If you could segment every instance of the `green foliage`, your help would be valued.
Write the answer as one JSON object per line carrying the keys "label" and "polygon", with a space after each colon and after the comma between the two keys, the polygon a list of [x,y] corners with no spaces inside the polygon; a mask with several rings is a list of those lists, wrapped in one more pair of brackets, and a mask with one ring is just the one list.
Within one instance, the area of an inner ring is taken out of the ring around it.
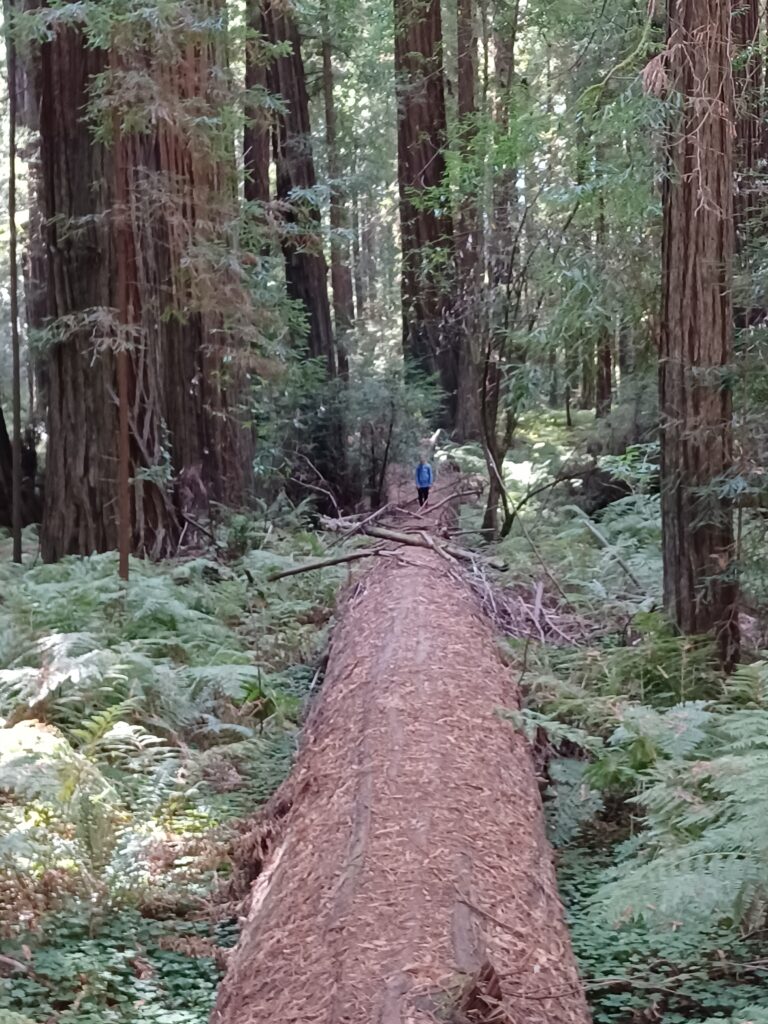
{"label": "green foliage", "polygon": [[[631,1021],[657,1020],[666,1024],[733,1022],[760,1024],[766,1011],[755,1005],[764,1002],[767,978],[761,938],[743,938],[734,930],[712,927],[705,938],[672,928],[656,933],[643,922],[626,922],[620,929],[608,928],[589,911],[596,893],[600,888],[611,853],[568,849],[561,857],[559,868],[560,887],[566,906],[573,944],[586,984],[595,1024],[627,1024]],[[602,844],[599,832],[592,838],[596,846]]]}
{"label": "green foliage", "polygon": [[[63,1024],[151,1024],[200,1024],[208,1019],[220,973],[216,958],[218,951],[232,944],[234,937],[232,926],[145,919],[133,911],[124,910],[95,923],[82,921],[71,913],[55,915],[47,920],[48,939],[41,942],[36,935],[21,936],[19,942],[3,944],[2,953],[29,967],[29,971],[0,980],[0,1023],[15,1024],[52,1017]],[[34,949],[34,958],[29,964],[22,948],[28,942]]]}
{"label": "green foliage", "polygon": [[585,825],[593,820],[603,807],[603,799],[599,791],[591,785],[587,774],[588,762],[571,758],[561,758],[551,762],[549,771],[550,785],[545,795],[545,808],[549,838],[555,847],[562,847],[574,841]]}
{"label": "green foliage", "polygon": [[[207,1019],[219,973],[216,947],[228,943],[212,935],[210,925],[185,922],[185,915],[201,916],[216,880],[230,873],[228,822],[252,814],[286,776],[295,753],[298,730],[341,572],[330,571],[268,584],[265,575],[321,548],[317,537],[297,529],[299,519],[285,510],[291,533],[267,516],[251,523],[242,559],[226,565],[207,557],[163,565],[135,562],[129,586],[118,581],[114,554],[26,568],[3,565],[0,580],[12,581],[0,610],[0,796],[0,915],[6,940],[1,952],[29,967],[0,982],[0,1010],[78,1024],[100,1021],[194,1024]],[[146,922],[137,911],[165,920]]]}

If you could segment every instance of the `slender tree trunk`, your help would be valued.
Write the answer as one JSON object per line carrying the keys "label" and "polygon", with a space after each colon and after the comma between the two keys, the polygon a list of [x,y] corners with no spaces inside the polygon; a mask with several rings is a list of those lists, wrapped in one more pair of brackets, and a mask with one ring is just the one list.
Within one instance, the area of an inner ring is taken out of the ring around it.
{"label": "slender tree trunk", "polygon": [[377,306],[378,295],[377,282],[378,272],[377,249],[377,235],[376,210],[372,200],[362,204],[363,222],[361,228],[361,250],[362,272],[364,279],[364,290],[371,317],[375,318],[379,312]]}
{"label": "slender tree trunk", "polygon": [[[298,32],[292,7],[282,0],[264,0],[263,15],[269,43],[290,47],[290,52],[276,58],[267,69],[270,92],[282,98],[286,109],[278,116],[275,134],[275,152],[278,198],[287,202],[294,190],[312,190],[317,184],[312,153],[308,95]],[[293,230],[286,235],[283,246],[289,297],[302,302],[308,318],[308,345],[310,356],[324,359],[329,377],[337,376],[337,364],[327,287],[327,269],[320,236],[320,215],[316,203],[293,199],[289,219]]]}
{"label": "slender tree trunk", "polygon": [[593,409],[596,404],[596,383],[595,378],[596,360],[595,345],[592,337],[584,337],[580,343],[581,359],[580,372],[581,376],[579,405],[581,409]]}
{"label": "slender tree trunk", "polygon": [[[611,412],[613,380],[612,337],[611,326],[607,321],[600,324],[597,345],[595,383],[595,414],[597,419],[606,417]],[[605,213],[605,202],[602,191],[598,198],[598,212],[595,237],[596,247],[604,273],[606,272],[608,251],[608,231]]]}
{"label": "slender tree trunk", "polygon": [[451,427],[455,424],[459,366],[451,299],[454,286],[454,251],[453,226],[447,199],[440,198],[444,186],[446,129],[440,0],[395,0],[395,66],[398,104],[398,170],[402,256],[401,284],[404,352],[407,359],[423,371],[437,374],[446,397],[443,424]]}
{"label": "slender tree trunk", "polygon": [[[129,388],[130,360],[128,348],[132,317],[129,300],[129,267],[131,240],[128,219],[127,174],[124,137],[119,119],[115,115],[114,164],[114,193],[116,204],[113,215],[117,278],[117,310],[118,314],[116,364],[118,408],[118,503],[118,531],[119,577],[128,582],[132,532],[131,509],[131,472],[129,416]],[[114,69],[118,67],[117,56],[113,51],[112,57]]]}
{"label": "slender tree trunk", "polygon": [[353,274],[356,312],[356,319],[362,322],[368,315],[366,284],[361,247],[360,200],[356,193],[352,200],[352,226]]}
{"label": "slender tree trunk", "polygon": [[732,31],[737,58],[735,77],[736,139],[735,157],[737,189],[734,205],[734,213],[737,230],[736,241],[739,248],[748,230],[750,215],[755,212],[759,192],[757,178],[760,157],[762,152],[764,131],[761,118],[763,91],[763,63],[759,51],[761,37],[759,0],[732,0]]}
{"label": "slender tree trunk", "polygon": [[[457,304],[457,315],[459,319],[459,370],[456,435],[459,440],[481,440],[481,344],[478,310],[481,300],[482,221],[476,196],[470,185],[460,201],[456,221],[456,258],[459,300]],[[457,47],[459,146],[462,159],[473,179],[474,145],[477,135],[475,94],[477,75],[477,51],[478,43],[475,27],[474,0],[457,0]]]}
{"label": "slender tree trunk", "polygon": [[13,524],[13,447],[11,438],[8,431],[2,407],[0,407],[0,527],[7,529],[12,528]]}
{"label": "slender tree trunk", "polygon": [[260,0],[247,0],[247,25],[249,36],[246,43],[245,85],[251,96],[245,111],[246,122],[244,132],[244,168],[245,172],[244,195],[247,201],[268,202],[270,197],[269,165],[270,161],[270,120],[265,105],[258,102],[258,97],[267,98],[267,57],[264,53],[262,7]]}
{"label": "slender tree trunk", "polygon": [[732,514],[720,487],[732,464],[731,396],[725,373],[732,355],[731,276],[734,244],[732,213],[733,139],[733,87],[730,54],[730,6],[722,0],[672,0],[669,10],[669,70],[671,85],[682,95],[683,111],[670,127],[670,176],[665,192],[660,390],[662,417],[662,510],[665,606],[680,629],[689,634],[715,633],[723,666],[730,667],[737,661],[739,639]]}
{"label": "slender tree trunk", "polygon": [[12,359],[12,396],[13,418],[12,462],[12,553],[13,561],[20,564],[22,560],[22,447],[21,424],[21,372],[19,322],[17,216],[16,162],[17,152],[17,115],[18,107],[16,46],[10,18],[11,4],[6,0],[4,7],[5,36],[7,59],[7,76],[9,95],[9,166],[8,189],[10,286],[10,304]]}
{"label": "slender tree trunk", "polygon": [[329,0],[325,0],[323,12],[323,32],[322,47],[325,129],[330,190],[331,262],[331,278],[335,327],[339,343],[338,356],[340,373],[344,376],[348,374],[348,361],[344,347],[339,339],[352,328],[354,318],[353,284],[349,256],[349,244],[345,235],[349,227],[346,211],[347,206],[341,181],[341,168],[338,149],[337,132],[337,120],[334,90],[333,59],[330,21],[327,5]]}

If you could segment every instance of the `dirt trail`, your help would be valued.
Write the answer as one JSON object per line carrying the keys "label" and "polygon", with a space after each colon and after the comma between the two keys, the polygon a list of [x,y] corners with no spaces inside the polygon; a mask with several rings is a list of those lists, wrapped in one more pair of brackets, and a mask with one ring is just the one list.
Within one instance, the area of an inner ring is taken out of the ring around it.
{"label": "dirt trail", "polygon": [[[254,887],[251,910],[212,1018],[216,1024],[423,1024],[434,1021],[562,1024],[589,1020],[563,918],[528,745],[497,712],[517,699],[490,627],[481,619],[468,589],[437,553],[408,548],[396,558],[382,559],[363,575],[348,598],[333,638],[324,690],[306,728],[300,759],[282,796],[293,801],[278,843]],[[433,505],[439,501],[446,484],[435,489]]]}

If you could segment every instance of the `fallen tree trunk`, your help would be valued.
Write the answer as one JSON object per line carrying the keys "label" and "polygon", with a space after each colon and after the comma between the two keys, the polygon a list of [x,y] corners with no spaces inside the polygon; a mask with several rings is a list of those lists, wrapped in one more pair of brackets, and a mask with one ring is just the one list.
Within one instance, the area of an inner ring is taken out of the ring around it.
{"label": "fallen tree trunk", "polygon": [[589,1018],[560,905],[528,743],[496,712],[515,703],[516,696],[488,625],[479,616],[470,593],[434,552],[411,550],[408,564],[387,559],[376,564],[352,593],[334,635],[324,689],[307,724],[298,764],[274,802],[271,847],[262,866],[264,827],[254,833],[254,864],[260,872],[252,887],[250,910],[211,1019],[216,1024],[424,1024],[442,1021],[505,1024],[585,1024]]}

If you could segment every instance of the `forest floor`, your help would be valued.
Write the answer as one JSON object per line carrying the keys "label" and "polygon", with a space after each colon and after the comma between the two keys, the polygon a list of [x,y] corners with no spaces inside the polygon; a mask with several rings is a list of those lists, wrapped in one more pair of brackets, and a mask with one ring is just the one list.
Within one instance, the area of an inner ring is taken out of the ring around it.
{"label": "forest floor", "polygon": [[[437,551],[393,545],[387,556],[356,576],[341,606],[322,694],[307,724],[296,768],[273,802],[280,810],[279,836],[254,891],[252,910],[220,995],[215,1020],[233,1024],[256,1020],[382,1022],[447,1020],[448,1006],[473,997],[471,980],[489,964],[493,993],[483,1011],[473,1004],[471,1020],[584,1022],[588,1017],[563,919],[529,746],[502,713],[518,705],[512,672],[501,659],[497,638],[457,563]],[[461,478],[448,469],[431,492],[429,505],[418,511],[410,499],[413,488],[399,474],[388,491],[393,514],[381,524],[436,538],[457,519]]]}

